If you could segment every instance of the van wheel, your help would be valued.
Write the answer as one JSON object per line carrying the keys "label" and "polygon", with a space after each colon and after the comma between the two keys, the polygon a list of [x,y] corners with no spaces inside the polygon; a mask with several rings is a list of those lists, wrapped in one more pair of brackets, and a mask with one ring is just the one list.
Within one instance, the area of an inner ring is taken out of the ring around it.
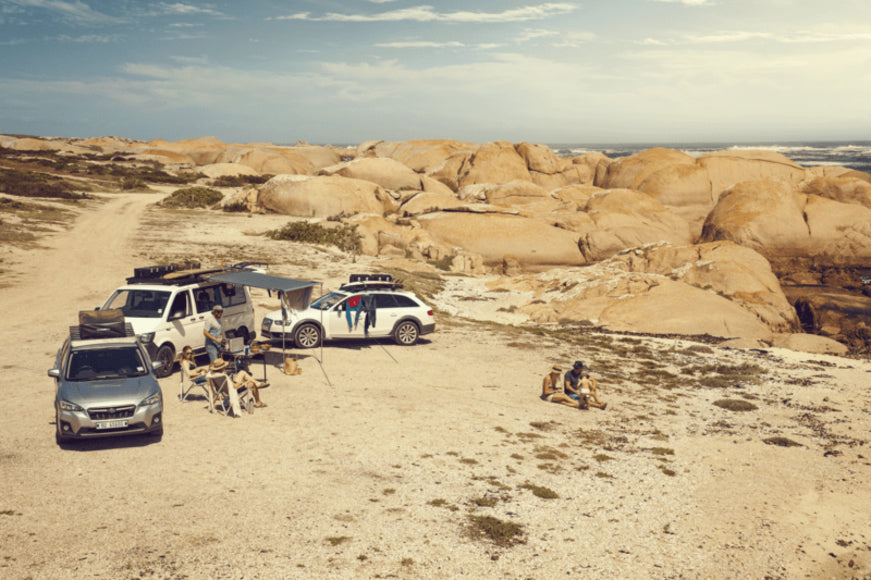
{"label": "van wheel", "polygon": [[413,321],[404,321],[398,325],[394,331],[394,339],[397,344],[404,346],[409,346],[413,345],[417,342],[419,335],[419,328]]}
{"label": "van wheel", "polygon": [[252,339],[251,335],[247,328],[243,326],[237,329],[235,333],[236,337],[242,337],[244,345],[249,345]]}
{"label": "van wheel", "polygon": [[312,348],[318,346],[321,341],[321,333],[319,328],[314,324],[307,323],[300,326],[294,333],[294,341],[297,348]]}
{"label": "van wheel", "polygon": [[175,351],[171,344],[165,344],[159,348],[155,356],[155,360],[160,362],[163,364],[159,368],[155,370],[155,376],[158,378],[164,378],[173,373],[175,360]]}

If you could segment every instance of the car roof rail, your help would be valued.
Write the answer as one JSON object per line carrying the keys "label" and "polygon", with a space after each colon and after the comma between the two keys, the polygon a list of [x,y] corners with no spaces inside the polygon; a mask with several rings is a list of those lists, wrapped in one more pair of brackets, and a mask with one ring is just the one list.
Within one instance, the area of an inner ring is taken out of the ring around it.
{"label": "car roof rail", "polygon": [[201,267],[200,261],[190,260],[185,260],[171,264],[142,267],[134,269],[134,276],[126,278],[127,284],[153,284],[177,286],[202,282],[206,281],[210,275],[219,273],[246,270],[257,271],[261,272],[268,268],[268,263],[256,261],[244,261],[227,266],[223,265],[216,267]]}
{"label": "car roof rail", "polygon": [[123,334],[110,331],[108,331],[95,335],[93,329],[82,329],[83,325],[75,325],[69,327],[69,331],[70,341],[95,340],[100,340],[108,338],[130,338],[136,336],[131,322],[125,322],[124,327]]}
{"label": "car roof rail", "polygon": [[348,290],[388,289],[397,289],[403,286],[402,280],[395,279],[392,275],[384,273],[377,274],[351,274],[348,282],[341,285],[339,289]]}

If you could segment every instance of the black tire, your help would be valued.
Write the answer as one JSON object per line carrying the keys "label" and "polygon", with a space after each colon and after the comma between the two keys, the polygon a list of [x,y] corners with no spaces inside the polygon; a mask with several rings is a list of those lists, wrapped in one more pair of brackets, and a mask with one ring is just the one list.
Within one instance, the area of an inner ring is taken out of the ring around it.
{"label": "black tire", "polygon": [[396,343],[402,346],[410,346],[416,344],[419,338],[420,332],[418,325],[415,322],[407,320],[398,324],[394,330],[393,336]]}
{"label": "black tire", "polygon": [[321,329],[316,325],[309,322],[298,327],[295,331],[293,337],[294,342],[297,348],[313,348],[320,345],[322,338]]}
{"label": "black tire", "polygon": [[239,328],[235,331],[235,336],[243,338],[243,343],[246,345],[250,344],[252,338],[250,333],[248,329],[244,326]]}
{"label": "black tire", "polygon": [[170,375],[174,371],[175,355],[174,347],[170,344],[164,344],[156,352],[154,360],[164,363],[159,368],[155,370],[155,376],[158,378],[164,378]]}
{"label": "black tire", "polygon": [[160,440],[163,436],[164,432],[164,428],[161,422],[161,426],[157,429],[148,433],[148,435],[152,437],[157,440]]}

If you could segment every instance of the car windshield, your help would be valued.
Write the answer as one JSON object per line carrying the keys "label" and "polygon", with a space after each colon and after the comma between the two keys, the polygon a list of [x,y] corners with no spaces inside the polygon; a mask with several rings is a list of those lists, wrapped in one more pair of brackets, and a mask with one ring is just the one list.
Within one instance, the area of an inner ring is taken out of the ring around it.
{"label": "car windshield", "polygon": [[127,318],[162,318],[167,306],[170,295],[168,291],[136,289],[126,289],[116,291],[103,308],[108,309],[121,309]]}
{"label": "car windshield", "polygon": [[106,379],[138,377],[149,374],[139,349],[135,346],[124,346],[92,349],[73,350],[70,355],[66,378],[72,381],[89,381]]}
{"label": "car windshield", "polygon": [[346,297],[347,294],[336,292],[332,292],[321,297],[313,302],[310,306],[311,308],[321,310],[326,310],[330,308],[338,302]]}

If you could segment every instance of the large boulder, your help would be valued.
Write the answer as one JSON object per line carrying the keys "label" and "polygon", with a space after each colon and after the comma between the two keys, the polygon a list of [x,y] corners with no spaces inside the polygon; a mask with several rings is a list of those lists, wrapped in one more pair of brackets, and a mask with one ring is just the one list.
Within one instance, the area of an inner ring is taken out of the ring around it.
{"label": "large boulder", "polygon": [[805,250],[805,254],[844,258],[850,260],[871,258],[871,208],[850,203],[842,203],[814,195],[809,195],[804,210],[804,215],[809,233],[808,244]]}
{"label": "large boulder", "polygon": [[322,175],[338,175],[349,178],[369,181],[377,184],[384,188],[398,191],[403,190],[423,190],[421,176],[401,163],[390,158],[361,158],[320,169],[318,173]]}
{"label": "large boulder", "polygon": [[795,351],[817,354],[825,354],[841,356],[846,354],[849,350],[847,346],[829,338],[817,335],[797,333],[784,333],[780,334],[775,334],[771,339],[772,346]]}
{"label": "large boulder", "polygon": [[252,175],[261,175],[258,171],[246,165],[231,163],[218,163],[214,164],[209,164],[198,168],[198,171],[207,177],[213,179],[225,176]]}
{"label": "large boulder", "polygon": [[551,175],[562,173],[572,166],[571,160],[557,156],[555,152],[547,146],[539,144],[520,143],[515,146],[517,152],[525,162],[528,169],[532,172]]}
{"label": "large boulder", "polygon": [[477,144],[446,140],[413,140],[400,142],[380,141],[362,143],[357,150],[357,157],[383,157],[392,158],[418,173],[430,173],[443,164],[446,159],[459,152],[470,154],[479,149]]}
{"label": "large boulder", "polygon": [[465,205],[465,202],[458,199],[455,195],[436,192],[428,192],[422,191],[403,202],[399,209],[400,213],[407,216],[411,216],[439,211],[447,209],[454,209]]}
{"label": "large boulder", "polygon": [[871,180],[864,179],[862,172],[850,172],[834,177],[818,177],[802,184],[801,191],[806,194],[815,195],[844,203],[851,203],[871,208]]}
{"label": "large boulder", "polygon": [[580,230],[579,248],[587,261],[593,262],[603,260],[625,249],[664,241],[680,245],[689,244],[693,241],[688,223],[673,213],[652,197],[644,193],[627,189],[615,189],[598,192],[590,198],[586,206],[586,212],[592,220],[591,227],[585,227]]}
{"label": "large boulder", "polygon": [[807,171],[800,165],[780,154],[772,151],[762,150],[725,150],[708,154],[698,159],[698,164],[707,170],[708,176],[711,182],[712,197],[715,203],[722,192],[741,182],[761,180],[770,178],[778,179],[797,186],[805,177]]}
{"label": "large boulder", "polygon": [[460,190],[460,176],[465,174],[470,166],[472,157],[472,153],[467,151],[459,151],[449,156],[438,166],[428,172],[429,177],[438,181],[454,191]]}
{"label": "large boulder", "polygon": [[308,175],[312,168],[308,160],[302,157],[294,159],[275,151],[255,148],[239,151],[230,162],[248,166],[263,174],[282,175],[280,174]]}
{"label": "large boulder", "polygon": [[324,218],[345,214],[364,213],[380,215],[394,209],[394,200],[384,189],[371,182],[332,176],[309,176],[277,175],[259,188],[258,202],[268,210],[287,215]]}
{"label": "large boulder", "polygon": [[[518,310],[537,322],[588,321],[614,331],[628,331],[658,334],[707,335],[726,338],[743,337],[766,339],[771,335],[770,329],[752,313],[727,298],[663,276],[641,273],[627,273],[605,266],[597,265],[582,272],[567,270],[547,272],[540,280],[543,289],[535,293],[536,298]],[[554,285],[555,277],[559,283]]]}
{"label": "large boulder", "polygon": [[146,146],[149,148],[173,151],[189,156],[198,165],[210,164],[215,162],[220,154],[227,148],[227,144],[215,137],[199,137],[201,138],[186,139],[175,142],[171,142],[160,139],[153,140]]}
{"label": "large boulder", "polygon": [[550,225],[540,220],[512,215],[485,213],[462,212],[440,212],[418,216],[418,221],[423,229],[427,231],[435,242],[445,246],[463,248],[467,253],[480,254],[487,265],[501,264],[506,255],[514,256],[523,267],[533,268],[585,264],[584,259],[577,247],[577,234]]}
{"label": "large boulder", "polygon": [[730,242],[717,242],[694,245],[657,244],[625,252],[612,258],[609,262],[614,268],[624,269],[628,272],[637,272],[661,275],[723,296],[751,312],[774,332],[790,332],[799,328],[799,320],[790,300],[786,296],[767,259],[756,251]]}
{"label": "large boulder", "polygon": [[163,149],[145,148],[137,151],[137,155],[144,155],[158,158],[157,160],[165,164],[175,164],[192,166],[196,164],[194,159],[187,155],[186,154],[175,151]]}
{"label": "large boulder", "polygon": [[543,213],[551,211],[560,205],[560,201],[551,196],[545,189],[529,181],[516,180],[503,184],[494,186],[485,192],[485,201],[490,204],[505,207],[510,207],[532,213]]}
{"label": "large boulder", "polygon": [[469,164],[464,168],[464,172],[459,179],[460,186],[469,184],[486,183],[503,184],[517,179],[529,181],[531,177],[525,161],[517,152],[511,143],[503,141],[498,141],[484,144],[471,156]]}
{"label": "large boulder", "polygon": [[704,225],[701,241],[731,240],[738,244],[753,248],[767,256],[783,257],[809,255],[842,258],[852,260],[871,257],[871,208],[851,203],[842,203],[818,196],[797,193],[789,183],[771,179],[740,183],[724,192],[715,208],[709,215]]}
{"label": "large boulder", "polygon": [[696,237],[700,233],[705,217],[714,205],[711,193],[711,184],[706,170],[698,165],[693,157],[675,150],[662,148],[654,148],[611,162],[601,185],[606,188],[625,188],[641,191],[653,197],[691,224],[693,233]]}
{"label": "large boulder", "polygon": [[728,240],[754,249],[764,254],[793,255],[804,253],[808,246],[809,234],[804,215],[806,197],[795,192],[792,184],[779,180],[766,179],[754,181],[743,182],[733,186],[721,195],[718,202],[705,221],[700,241],[705,242]]}

